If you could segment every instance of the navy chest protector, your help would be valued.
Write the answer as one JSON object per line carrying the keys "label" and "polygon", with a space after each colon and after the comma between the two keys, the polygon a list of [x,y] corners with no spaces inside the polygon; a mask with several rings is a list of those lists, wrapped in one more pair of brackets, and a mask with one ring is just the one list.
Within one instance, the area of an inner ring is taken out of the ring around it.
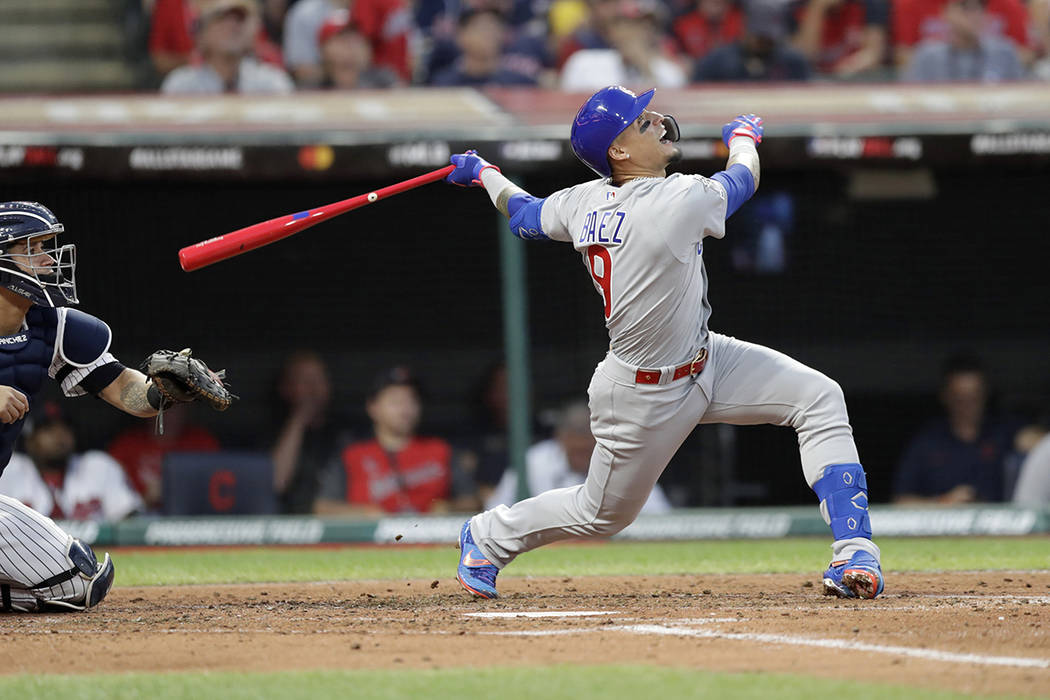
{"label": "navy chest protector", "polygon": [[[62,309],[34,306],[26,314],[26,328],[14,334],[0,337],[0,384],[15,388],[27,397],[32,412],[35,398],[47,377],[53,361],[60,327],[62,334],[58,358],[64,367],[59,373],[59,380],[64,372],[93,363],[108,350],[111,336],[108,326],[93,316],[74,309]],[[11,424],[0,424],[0,473],[9,460],[16,441],[23,428],[24,418]]]}

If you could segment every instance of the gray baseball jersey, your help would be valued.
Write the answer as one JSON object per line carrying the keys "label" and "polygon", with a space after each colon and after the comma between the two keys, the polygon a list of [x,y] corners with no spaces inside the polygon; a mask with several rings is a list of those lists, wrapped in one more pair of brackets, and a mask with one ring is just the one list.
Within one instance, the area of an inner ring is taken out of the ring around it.
{"label": "gray baseball jersey", "polygon": [[[667,463],[698,423],[769,424],[793,426],[798,435],[804,477],[812,487],[828,465],[859,462],[840,387],[828,377],[775,350],[708,331],[707,279],[702,258],[704,237],[724,237],[728,195],[720,183],[697,175],[672,175],[665,178],[638,178],[616,187],[601,179],[558,191],[546,199],[541,209],[541,227],[551,239],[569,242],[582,254],[586,268],[603,299],[611,350],[596,369],[588,390],[591,428],[597,443],[584,485],[547,491],[509,507],[503,504],[470,519],[472,537],[488,560],[502,568],[519,554],[570,536],[611,536],[633,522]],[[832,544],[834,559],[847,559],[862,548],[878,559],[879,551],[870,540],[852,537]],[[673,367],[691,361],[702,347],[708,349],[708,360],[701,374],[673,379]],[[661,369],[659,384],[637,382],[638,368]]]}
{"label": "gray baseball jersey", "polygon": [[690,361],[707,342],[707,322],[712,310],[707,299],[707,279],[702,256],[702,240],[705,236],[724,237],[727,196],[722,184],[698,175],[675,174],[664,178],[638,178],[616,188],[603,178],[558,191],[543,202],[541,227],[551,239],[570,242],[582,254],[585,266],[602,298],[611,351],[625,363],[645,367],[658,367]]}

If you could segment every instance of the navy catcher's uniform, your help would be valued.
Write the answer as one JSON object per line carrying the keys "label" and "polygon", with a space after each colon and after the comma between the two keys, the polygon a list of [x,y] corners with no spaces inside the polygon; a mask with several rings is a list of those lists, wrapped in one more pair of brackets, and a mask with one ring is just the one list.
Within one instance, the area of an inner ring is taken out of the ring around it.
{"label": "navy catcher's uniform", "polygon": [[[653,91],[638,96],[619,87],[600,90],[582,108],[573,127],[573,151],[603,178],[561,190],[544,199],[531,198],[473,153],[452,157],[458,169],[448,178],[458,184],[482,183],[498,207],[505,208],[515,235],[570,243],[577,251],[601,298],[610,339],[609,353],[596,368],[589,387],[592,431],[597,442],[583,486],[548,491],[509,507],[503,505],[475,516],[463,526],[459,580],[468,590],[484,597],[496,597],[495,574],[522,552],[571,536],[613,536],[633,521],[669,460],[697,424],[719,422],[742,425],[771,423],[793,427],[797,431],[804,476],[817,493],[834,537],[832,564],[824,575],[826,593],[850,597],[873,597],[883,590],[878,548],[871,539],[864,479],[840,387],[826,376],[774,350],[709,331],[710,308],[703,257],[704,241],[725,236],[725,219],[753,194],[758,178],[757,144],[762,138],[761,119],[742,114],[723,131],[730,153],[728,169],[711,177],[664,173],[679,132],[673,119],[647,109]],[[652,154],[668,156],[651,166]]]}
{"label": "navy catcher's uniform", "polygon": [[[34,307],[28,311],[21,332],[0,337],[0,384],[14,388],[27,397],[31,410],[37,395],[47,377],[58,380],[66,396],[95,394],[115,379],[123,368],[108,351],[111,337],[109,326],[94,317],[75,309]],[[45,604],[76,609],[85,607],[85,595],[93,585],[98,566],[91,549],[60,529],[52,520],[32,510],[15,499],[0,494],[0,608],[32,612]],[[0,427],[0,472],[7,464],[25,422],[24,418]],[[111,571],[108,553],[103,564]],[[45,588],[41,582],[55,581]]]}

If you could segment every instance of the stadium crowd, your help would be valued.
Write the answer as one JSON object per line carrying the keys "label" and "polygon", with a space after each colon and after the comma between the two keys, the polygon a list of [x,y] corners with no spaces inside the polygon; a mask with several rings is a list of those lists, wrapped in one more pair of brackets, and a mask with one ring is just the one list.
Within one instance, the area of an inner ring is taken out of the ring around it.
{"label": "stadium crowd", "polygon": [[991,82],[1050,77],[1050,2],[1044,0],[512,0],[227,0],[144,0],[149,20],[148,52],[161,90],[167,93],[285,93],[297,89],[379,89],[403,86],[534,86],[586,92],[608,84],[673,87],[712,82],[842,80],[933,82],[958,81]]}

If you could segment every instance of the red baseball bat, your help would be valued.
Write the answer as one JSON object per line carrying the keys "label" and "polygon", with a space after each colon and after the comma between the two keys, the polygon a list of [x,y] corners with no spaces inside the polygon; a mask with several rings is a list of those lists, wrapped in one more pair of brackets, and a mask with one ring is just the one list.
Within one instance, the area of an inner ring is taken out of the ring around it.
{"label": "red baseball bat", "polygon": [[444,178],[454,170],[454,166],[451,165],[365,194],[312,209],[278,217],[199,242],[179,250],[179,258],[182,270],[193,271],[277,241],[339,215],[377,201]]}

